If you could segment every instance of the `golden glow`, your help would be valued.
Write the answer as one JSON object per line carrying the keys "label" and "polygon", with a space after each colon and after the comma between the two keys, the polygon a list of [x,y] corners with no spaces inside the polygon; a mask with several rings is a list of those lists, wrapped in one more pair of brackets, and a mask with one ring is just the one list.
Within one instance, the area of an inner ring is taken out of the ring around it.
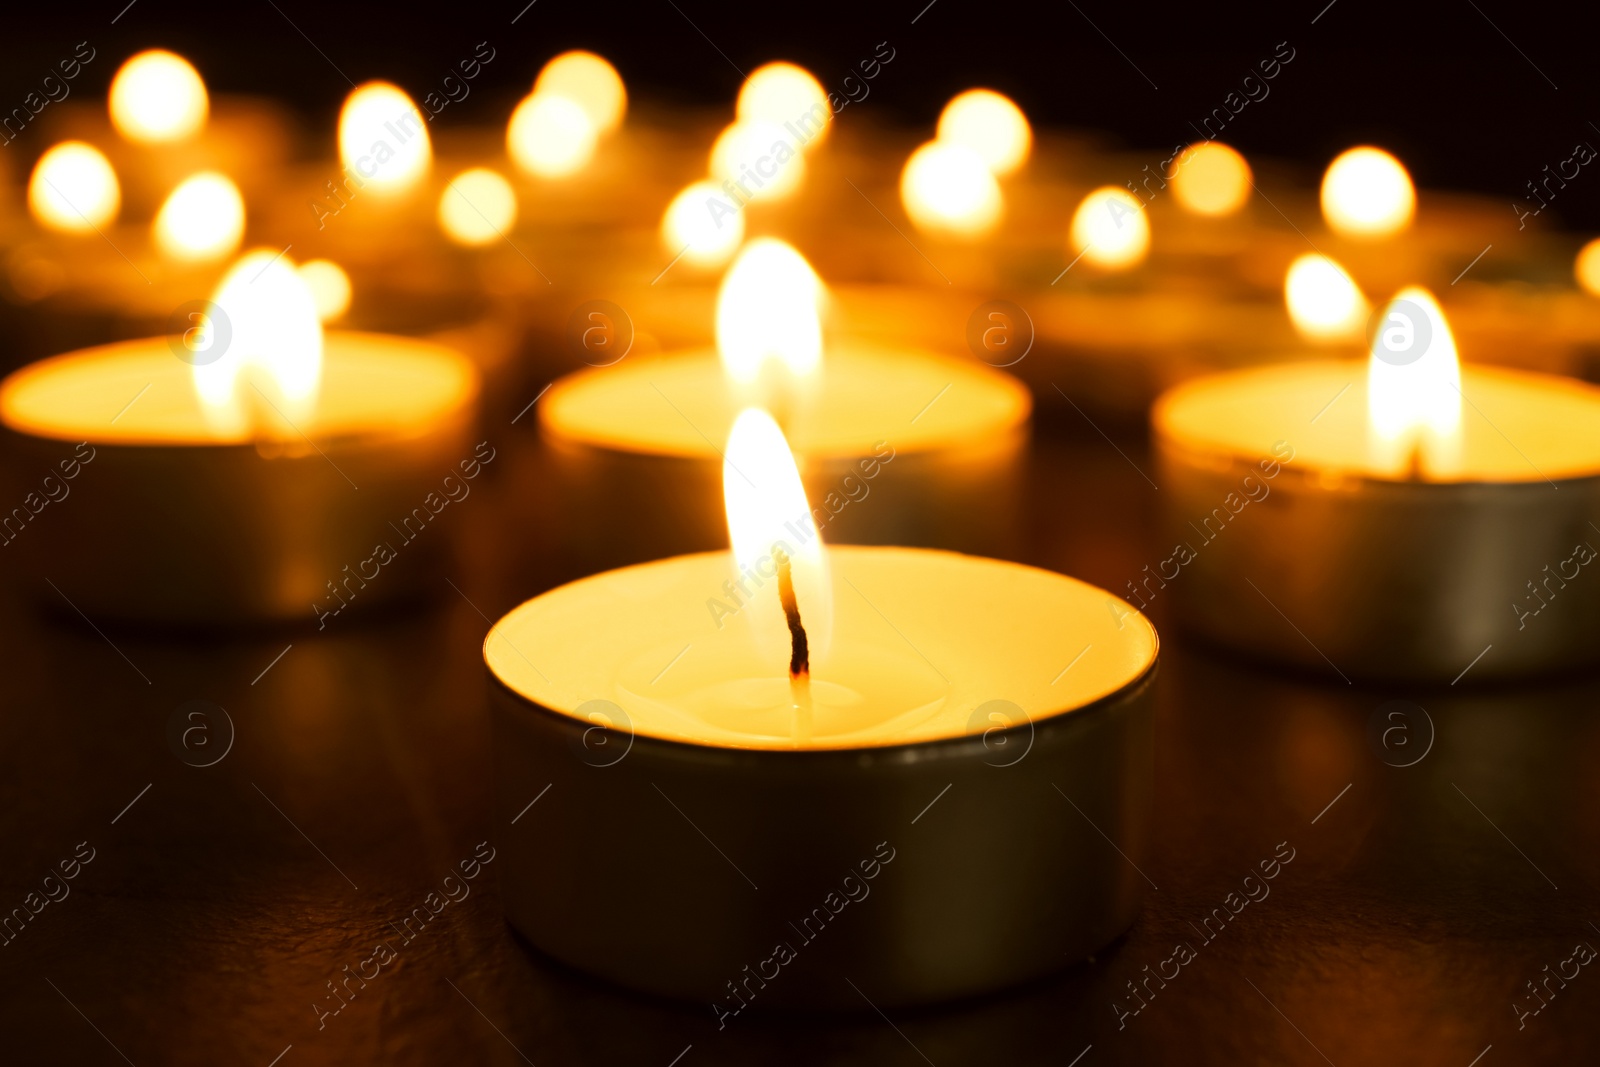
{"label": "golden glow", "polygon": [[1369,309],[1366,299],[1348,273],[1333,259],[1317,253],[1309,253],[1299,256],[1291,265],[1285,278],[1285,299],[1291,319],[1302,337],[1317,342],[1353,341],[1360,338]]}
{"label": "golden glow", "polygon": [[1070,255],[1080,257],[1093,265],[1109,270],[1120,270],[1136,265],[1146,256],[1150,242],[1149,223],[1141,202],[1123,188],[1105,185],[1089,193],[1075,212],[1070,229]]}
{"label": "golden glow", "polygon": [[[790,559],[796,602],[815,657],[828,646],[832,627],[832,596],[822,542],[810,520],[810,509],[793,454],[779,426],[768,413],[756,407],[740,411],[730,430],[724,455],[723,492],[736,577],[748,572],[774,577],[774,546],[781,546]],[[765,585],[770,592],[751,605],[750,622],[758,643],[778,671],[787,665],[790,637],[778,595],[776,580]],[[797,528],[810,534],[802,543]]]}
{"label": "golden glow", "polygon": [[908,159],[901,177],[900,190],[903,206],[915,224],[921,229],[966,237],[974,237],[992,230],[1002,216],[1003,202],[997,181],[981,156],[971,149],[962,145],[933,141],[920,146]]}
{"label": "golden glow", "polygon": [[165,254],[176,259],[191,261],[205,261],[232,254],[238,248],[244,232],[245,206],[238,188],[227,176],[216,172],[202,172],[184,180],[168,197],[160,209],[153,225],[154,241]]}
{"label": "golden glow", "polygon": [[426,120],[406,93],[390,83],[373,81],[356,88],[347,98],[340,115],[338,136],[341,160],[356,181],[380,193],[399,193],[417,186],[430,170],[432,155]]}
{"label": "golden glow", "polygon": [[[193,362],[193,382],[211,427],[220,436],[235,437],[245,432],[288,439],[296,437],[315,409],[322,369],[323,335],[312,291],[286,254],[270,248],[247,252],[225,275],[211,298],[226,318],[226,325],[211,321],[197,322],[191,351],[207,353]],[[219,355],[209,355],[210,343],[220,343],[225,331],[229,342]]]}
{"label": "golden glow", "polygon": [[301,278],[310,290],[319,320],[325,323],[337,320],[349,309],[352,297],[352,286],[349,276],[337,263],[326,259],[317,259],[302,263],[298,269]]}
{"label": "golden glow", "polygon": [[1345,236],[1376,238],[1398,233],[1410,224],[1415,210],[1415,194],[1410,176],[1398,159],[1381,149],[1364,146],[1347,150],[1329,165],[1321,187],[1322,210],[1330,228]]}
{"label": "golden glow", "polygon": [[495,171],[485,168],[470,168],[451,180],[441,194],[438,211],[440,225],[451,240],[466,246],[483,246],[502,238],[516,221],[518,200],[510,183]]}
{"label": "golden glow", "polygon": [[664,216],[662,226],[662,244],[669,255],[677,256],[681,253],[684,261],[698,267],[716,266],[726,262],[744,239],[744,214],[719,186],[707,180],[689,185],[673,199]]}
{"label": "golden glow", "polygon": [[1591,295],[1600,296],[1600,237],[1585,244],[1576,257],[1574,267],[1576,279],[1581,287]]}
{"label": "golden glow", "polygon": [[[1438,304],[1426,289],[1410,286],[1399,293],[1384,310],[1383,320],[1378,324],[1368,365],[1368,423],[1373,466],[1393,473],[1411,468],[1414,458],[1428,474],[1448,475],[1459,465],[1462,414],[1461,369],[1454,339]],[[1403,352],[1408,358],[1417,346],[1426,346],[1410,363],[1398,364],[1380,356],[1380,351]]]}
{"label": "golden glow", "polygon": [[1252,186],[1252,174],[1248,163],[1238,151],[1221,142],[1211,141],[1186,150],[1178,162],[1179,168],[1172,180],[1174,194],[1179,203],[1190,212],[1205,216],[1224,216],[1237,212],[1248,199]]}
{"label": "golden glow", "polygon": [[822,348],[819,306],[825,294],[821,282],[805,258],[788,244],[774,238],[758,238],[746,245],[725,275],[718,296],[716,326],[718,348],[725,371],[732,380],[745,385],[759,380],[770,360],[782,365],[795,377],[811,376],[820,365]]}
{"label": "golden glow", "polygon": [[598,138],[598,130],[583,107],[564,96],[534,93],[525,98],[514,111],[507,130],[508,151],[514,163],[522,170],[539,178],[554,179],[567,177],[584,168],[593,156]]}
{"label": "golden glow", "polygon": [[827,137],[833,116],[826,91],[810,73],[800,66],[786,62],[772,62],[756,68],[743,83],[737,99],[736,114],[741,123],[759,120],[799,132],[791,139],[799,142],[808,150],[822,143]]}
{"label": "golden glow", "polygon": [[120,207],[120,190],[116,174],[106,157],[97,149],[83,142],[69,141],[54,146],[44,153],[35,166],[29,185],[28,197],[32,214],[41,225],[57,231],[77,233],[92,232],[114,220]]}
{"label": "golden glow", "polygon": [[165,50],[150,50],[137,54],[126,61],[113,78],[109,96],[109,108],[113,125],[125,139],[143,143],[165,143],[186,139],[200,130],[208,115],[208,95],[204,82],[193,66],[180,56]]}
{"label": "golden glow", "polygon": [[1032,136],[1028,120],[1020,108],[1006,96],[988,89],[974,89],[959,94],[948,103],[941,114],[937,130],[938,141],[963,145],[977,153],[996,176],[1010,175],[1024,164],[1031,150]]}
{"label": "golden glow", "polygon": [[545,65],[532,87],[535,95],[555,95],[569,99],[583,110],[600,135],[609,134],[619,127],[626,111],[627,97],[624,82],[616,70],[607,60],[592,52],[577,50],[558,55]]}
{"label": "golden glow", "polygon": [[715,181],[730,180],[743,198],[756,201],[774,201],[783,199],[794,193],[804,181],[806,165],[793,137],[780,125],[764,119],[739,120],[725,128],[714,143],[710,160],[710,175]]}

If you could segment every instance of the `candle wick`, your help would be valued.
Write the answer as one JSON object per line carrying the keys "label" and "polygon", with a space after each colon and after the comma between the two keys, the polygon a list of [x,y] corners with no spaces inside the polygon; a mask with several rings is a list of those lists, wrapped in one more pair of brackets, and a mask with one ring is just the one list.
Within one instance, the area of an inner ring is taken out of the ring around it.
{"label": "candle wick", "polygon": [[793,584],[791,563],[787,553],[780,545],[774,545],[772,551],[777,573],[779,596],[791,637],[791,654],[789,671],[792,682],[809,682],[809,649],[807,635],[801,620]]}

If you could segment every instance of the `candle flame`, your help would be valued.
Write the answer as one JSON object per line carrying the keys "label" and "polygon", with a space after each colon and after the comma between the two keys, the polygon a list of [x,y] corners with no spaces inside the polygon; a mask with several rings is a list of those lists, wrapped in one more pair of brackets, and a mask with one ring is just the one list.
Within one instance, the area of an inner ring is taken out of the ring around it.
{"label": "candle flame", "polygon": [[455,243],[471,247],[488,245],[505,238],[515,222],[518,208],[516,194],[510,183],[496,171],[481,167],[474,167],[462,172],[449,182],[441,193],[438,208],[439,222],[446,235]]}
{"label": "candle flame", "polygon": [[771,362],[780,365],[796,378],[809,378],[820,367],[822,347],[819,307],[825,293],[819,278],[802,255],[785,242],[771,238],[758,238],[748,243],[725,274],[718,297],[716,327],[719,352],[725,372],[735,382],[745,386],[757,382]]}
{"label": "candle flame", "polygon": [[338,133],[341,160],[350,174],[350,180],[363,188],[369,186],[379,193],[399,193],[415,187],[429,172],[432,155],[426,119],[406,93],[394,84],[373,80],[351,91],[341,111]]}
{"label": "candle flame", "polygon": [[688,263],[701,268],[721,265],[729,259],[743,240],[745,230],[743,213],[719,186],[709,181],[699,181],[688,186],[675,197],[664,214],[662,225],[663,246],[669,255],[680,256]]}
{"label": "candle flame", "polygon": [[966,145],[937,140],[920,145],[908,159],[901,176],[900,191],[903,205],[914,223],[921,229],[966,238],[979,236],[993,229],[1002,215],[1003,201],[998,182],[982,156]]}
{"label": "candle flame", "polygon": [[1600,296],[1600,237],[1590,241],[1581,248],[1574,261],[1574,274],[1581,288],[1591,296]]}
{"label": "candle flame", "polygon": [[1415,209],[1415,194],[1411,179],[1402,163],[1391,154],[1375,147],[1361,146],[1345,151],[1329,165],[1321,189],[1321,204],[1326,221],[1334,231],[1346,236],[1369,238],[1387,237],[1406,228],[1412,220]]}
{"label": "candle flame", "polygon": [[113,78],[108,100],[112,124],[124,138],[135,142],[157,144],[184,140],[198,131],[205,123],[209,107],[207,90],[201,76],[187,60],[171,52],[157,49],[138,53],[125,62]]}
{"label": "candle flame", "polygon": [[153,226],[155,241],[163,252],[175,259],[187,261],[208,261],[232,254],[241,242],[245,223],[245,205],[237,186],[226,176],[217,172],[202,172],[187,179],[174,189],[160,208]]}
{"label": "candle flame", "polygon": [[347,273],[334,261],[326,259],[316,259],[300,264],[298,272],[311,291],[319,320],[325,323],[337,320],[349,309],[353,293],[351,281]]}
{"label": "candle flame", "polygon": [[739,120],[725,128],[713,144],[709,167],[712,180],[726,183],[741,200],[767,202],[785,199],[799,189],[805,177],[806,165],[801,152],[805,140],[791,135],[785,127],[765,118]]}
{"label": "candle flame", "polygon": [[558,179],[570,176],[585,168],[594,155],[600,131],[582,104],[562,94],[535,92],[524,98],[513,113],[507,131],[508,152],[519,168],[533,176],[546,179]]}
{"label": "candle flame", "polygon": [[1213,217],[1234,214],[1244,205],[1253,186],[1251,169],[1242,154],[1230,146],[1218,141],[1209,141],[1184,150],[1178,161],[1178,168],[1172,179],[1174,194],[1179,204],[1191,213]]}
{"label": "candle flame", "polygon": [[[216,319],[195,323],[196,343],[189,346],[196,354],[192,369],[194,386],[213,430],[223,438],[271,436],[286,439],[298,438],[314,410],[322,371],[323,336],[313,292],[285,254],[269,249],[246,252],[222,279],[211,299],[220,313]],[[215,344],[223,347],[214,355],[208,350]]]}
{"label": "candle flame", "polygon": [[994,175],[1003,176],[1013,173],[1025,163],[1031,151],[1032,132],[1024,112],[1008,97],[989,89],[974,89],[958,94],[943,109],[937,127],[937,140],[944,143],[962,145],[977,153]]}
{"label": "candle flame", "polygon": [[803,68],[792,63],[779,61],[765,64],[752,72],[741,86],[736,105],[736,115],[741,122],[760,121],[777,126],[790,125],[805,135],[800,143],[809,151],[826,139],[833,116],[827,94],[815,77]]}
{"label": "candle flame", "polygon": [[1305,253],[1293,261],[1285,277],[1285,298],[1291,319],[1299,333],[1308,340],[1324,343],[1359,339],[1369,310],[1367,302],[1360,289],[1341,265],[1331,258],[1317,253]]}
{"label": "candle flame", "polygon": [[534,95],[553,95],[567,98],[583,110],[597,133],[602,136],[610,133],[620,126],[626,111],[627,95],[623,80],[614,67],[603,57],[589,51],[575,50],[560,54],[548,62],[537,77],[533,89]]}
{"label": "candle flame", "polygon": [[813,661],[830,640],[832,621],[832,593],[824,550],[792,452],[778,424],[763,409],[747,408],[738,415],[728,437],[723,468],[723,490],[735,573],[734,584],[748,590],[749,609],[745,613],[763,655],[771,655],[774,665],[788,664],[792,642],[778,592],[776,547],[789,558],[797,611],[808,635]]}
{"label": "candle flame", "polygon": [[1150,226],[1143,204],[1125,189],[1115,186],[1104,186],[1089,192],[1075,212],[1070,229],[1071,254],[1105,270],[1121,270],[1138,264],[1147,253],[1150,242]]}
{"label": "candle flame", "polygon": [[120,188],[115,171],[105,156],[91,145],[78,141],[68,141],[53,146],[40,157],[32,173],[28,191],[30,209],[37,222],[46,228],[69,233],[91,233],[114,220],[120,208]]}
{"label": "candle flame", "polygon": [[1462,411],[1461,370],[1455,342],[1441,309],[1430,293],[1419,286],[1402,290],[1385,308],[1374,335],[1368,366],[1368,424],[1373,466],[1388,473],[1448,474],[1459,465]]}

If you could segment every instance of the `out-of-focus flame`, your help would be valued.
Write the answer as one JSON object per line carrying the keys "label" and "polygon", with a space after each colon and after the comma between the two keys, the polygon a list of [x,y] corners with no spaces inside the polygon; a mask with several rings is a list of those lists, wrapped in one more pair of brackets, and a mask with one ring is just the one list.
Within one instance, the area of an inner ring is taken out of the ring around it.
{"label": "out-of-focus flame", "polygon": [[1285,298],[1291,319],[1301,336],[1315,342],[1324,343],[1355,340],[1361,337],[1369,309],[1366,299],[1350,275],[1332,258],[1316,253],[1305,253],[1293,261],[1285,277]]}
{"label": "out-of-focus flame", "polygon": [[815,78],[803,68],[792,63],[779,61],[765,64],[751,73],[742,85],[736,104],[736,116],[742,122],[760,121],[790,130],[799,144],[809,150],[825,141],[833,117],[827,94]]}
{"label": "out-of-focus flame", "polygon": [[1150,226],[1142,203],[1125,189],[1114,186],[1104,186],[1090,192],[1076,210],[1070,228],[1071,254],[1103,269],[1118,270],[1130,268],[1144,259],[1150,243]]}
{"label": "out-of-focus flame", "polygon": [[745,229],[743,212],[721,187],[710,181],[700,181],[689,185],[675,197],[668,207],[662,222],[662,243],[669,255],[681,255],[686,262],[698,267],[710,267],[725,263],[743,241]]}
{"label": "out-of-focus flame", "polygon": [[746,612],[762,653],[772,656],[775,671],[786,665],[790,639],[777,590],[774,546],[781,548],[790,559],[797,607],[811,646],[813,661],[829,647],[832,628],[832,591],[827,568],[826,553],[814,523],[796,463],[781,429],[768,413],[755,407],[742,410],[732,426],[724,453],[723,490],[736,578],[747,573],[760,576],[761,585]]}
{"label": "out-of-focus flame", "polygon": [[920,145],[908,159],[901,176],[900,191],[903,205],[914,223],[921,229],[969,238],[981,235],[993,229],[1001,217],[1003,202],[999,185],[982,156],[968,146],[937,140]]}
{"label": "out-of-focus flame", "polygon": [[1600,296],[1600,239],[1595,239],[1584,245],[1575,258],[1574,271],[1576,279],[1581,287],[1592,296]]}
{"label": "out-of-focus flame", "polygon": [[786,369],[790,377],[803,380],[815,374],[821,362],[822,344],[819,307],[825,293],[819,278],[802,255],[785,242],[771,238],[758,238],[747,244],[726,273],[719,292],[716,317],[716,337],[725,373],[736,383],[747,386],[757,383],[773,364]]}
{"label": "out-of-focus flame", "polygon": [[340,114],[338,137],[341,159],[355,181],[380,193],[401,193],[417,186],[430,170],[432,155],[426,119],[406,93],[395,85],[374,80],[357,87],[347,98]]}
{"label": "out-of-focus flame", "polygon": [[1399,293],[1385,309],[1373,339],[1368,366],[1368,423],[1373,466],[1386,473],[1412,472],[1428,475],[1446,475],[1459,467],[1462,412],[1461,369],[1454,339],[1438,304],[1426,289],[1411,286]]}
{"label": "out-of-focus flame", "polygon": [[143,143],[164,143],[183,140],[197,132],[206,122],[209,107],[206,86],[195,68],[184,58],[166,50],[149,50],[137,54],[126,61],[113,77],[108,102],[112,123],[119,133],[128,140]]}
{"label": "out-of-focus flame", "polygon": [[349,309],[352,297],[352,286],[349,276],[337,263],[327,259],[316,259],[302,263],[298,269],[301,278],[310,289],[319,320],[325,323],[337,320]]}
{"label": "out-of-focus flame", "polygon": [[[212,429],[221,437],[298,438],[314,411],[321,378],[323,335],[311,289],[285,254],[269,249],[248,252],[225,275],[212,297],[222,320],[197,322],[192,329],[212,333],[188,346],[197,356],[193,364],[193,383]],[[215,345],[224,346],[218,354],[209,350]]]}
{"label": "out-of-focus flame", "polygon": [[467,246],[480,246],[492,243],[504,237],[515,222],[517,214],[516,194],[509,182],[497,172],[486,168],[471,168],[458,175],[447,184],[440,197],[438,215],[441,228],[452,241]]}
{"label": "out-of-focus flame", "polygon": [[68,233],[88,233],[113,221],[120,207],[120,189],[116,174],[110,163],[99,150],[83,142],[69,141],[53,146],[40,157],[32,173],[28,193],[30,209],[37,222],[47,228]]}
{"label": "out-of-focus flame", "polygon": [[563,95],[536,92],[523,99],[514,111],[507,130],[508,151],[514,163],[525,172],[538,178],[551,179],[565,178],[583,169],[593,157],[599,136],[599,129],[581,104]]}
{"label": "out-of-focus flame", "polygon": [[619,127],[626,112],[627,94],[623,80],[614,67],[601,56],[587,51],[575,50],[560,54],[548,62],[537,77],[533,89],[534,95],[564,96],[582,109],[599,135],[604,136]]}
{"label": "out-of-focus flame", "polygon": [[1251,169],[1242,154],[1225,143],[1210,141],[1185,150],[1178,162],[1179,168],[1172,179],[1174,195],[1181,206],[1192,213],[1207,216],[1225,216],[1238,211],[1247,200],[1252,187]]}
{"label": "out-of-focus flame", "polygon": [[996,176],[1010,175],[1025,163],[1031,150],[1032,134],[1027,118],[1020,108],[1006,96],[988,89],[972,89],[957,95],[945,107],[938,122],[937,139],[944,143],[962,145],[976,152]]}
{"label": "out-of-focus flame", "polygon": [[1329,165],[1321,187],[1321,206],[1330,229],[1346,236],[1373,238],[1387,237],[1404,229],[1411,223],[1415,209],[1415,194],[1411,179],[1402,163],[1391,154],[1375,147],[1361,146],[1345,151]]}
{"label": "out-of-focus flame", "polygon": [[153,228],[155,242],[162,251],[172,258],[187,261],[206,261],[232,254],[239,246],[245,227],[245,205],[237,186],[226,176],[217,172],[201,172],[183,181],[167,198],[158,212]]}
{"label": "out-of-focus flame", "polygon": [[741,198],[761,202],[781,200],[793,194],[803,184],[806,168],[799,140],[778,124],[765,119],[741,119],[725,128],[713,144],[709,166],[711,177],[718,182],[728,180]]}

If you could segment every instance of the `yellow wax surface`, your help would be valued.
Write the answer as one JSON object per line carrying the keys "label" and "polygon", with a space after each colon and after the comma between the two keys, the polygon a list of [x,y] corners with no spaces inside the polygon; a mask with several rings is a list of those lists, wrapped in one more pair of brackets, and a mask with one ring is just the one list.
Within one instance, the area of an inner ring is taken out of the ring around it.
{"label": "yellow wax surface", "polygon": [[[812,458],[850,457],[872,453],[875,443],[887,440],[899,452],[949,448],[971,443],[990,443],[1027,421],[1032,401],[1025,387],[1011,377],[986,366],[920,351],[855,345],[829,347],[813,380],[798,383],[785,410],[774,410],[795,453]],[[718,457],[738,411],[756,401],[727,379],[716,352],[708,349],[583,371],[558,380],[540,406],[543,427],[553,437],[616,450],[689,457]]]}
{"label": "yellow wax surface", "polygon": [[[1366,362],[1321,361],[1271,366],[1209,376],[1176,387],[1159,399],[1152,415],[1157,435],[1191,450],[1255,462],[1273,455],[1276,442],[1286,442],[1295,452],[1289,467],[1396,481],[1398,476],[1373,473],[1369,456]],[[1460,462],[1446,474],[1427,473],[1429,482],[1534,482],[1600,475],[1600,390],[1576,380],[1499,368],[1464,366]]]}
{"label": "yellow wax surface", "polygon": [[[497,623],[485,640],[484,659],[497,678],[529,700],[592,725],[577,709],[591,700],[610,700],[628,716],[628,728],[638,735],[719,747],[766,749],[879,747],[963,736],[1068,713],[1128,686],[1153,667],[1158,636],[1142,615],[1106,591],[1065,576],[1021,565],[933,550],[835,545],[828,549],[835,612],[831,648],[813,659],[811,686],[815,707],[804,738],[790,696],[787,651],[763,650],[752,634],[751,615],[781,612],[771,581],[719,628],[706,604],[734,573],[731,553],[683,556],[599,574],[553,590],[517,607]],[[1023,713],[1013,721],[973,713],[996,699],[1011,702]],[[1025,735],[995,750],[1002,761],[1020,757]]]}
{"label": "yellow wax surface", "polygon": [[[43,360],[18,370],[0,383],[0,419],[13,430],[38,437],[109,444],[150,445],[198,445],[248,443],[249,433],[223,434],[211,428],[192,383],[192,366],[175,356],[165,337],[125,342],[77,351]],[[296,429],[312,438],[379,435],[403,437],[422,433],[476,400],[478,372],[462,354],[443,346],[396,336],[332,331],[325,336],[322,378],[315,409],[309,419],[297,421]]]}

